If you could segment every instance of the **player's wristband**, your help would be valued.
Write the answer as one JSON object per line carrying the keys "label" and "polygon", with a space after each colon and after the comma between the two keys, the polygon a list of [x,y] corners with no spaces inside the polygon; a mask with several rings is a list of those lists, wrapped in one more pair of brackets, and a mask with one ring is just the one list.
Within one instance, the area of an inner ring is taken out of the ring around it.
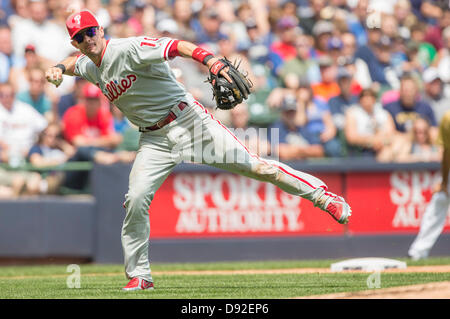
{"label": "player's wristband", "polygon": [[206,62],[213,57],[213,54],[199,47],[198,47],[193,51],[192,56],[192,58],[197,61],[205,65],[206,65]]}
{"label": "player's wristband", "polygon": [[58,64],[53,67],[60,68],[61,69],[63,74],[65,73],[66,69],[66,67],[62,64]]}
{"label": "player's wristband", "polygon": [[202,63],[205,65],[207,65],[207,62],[215,56],[211,54],[209,55],[208,55],[204,58]]}

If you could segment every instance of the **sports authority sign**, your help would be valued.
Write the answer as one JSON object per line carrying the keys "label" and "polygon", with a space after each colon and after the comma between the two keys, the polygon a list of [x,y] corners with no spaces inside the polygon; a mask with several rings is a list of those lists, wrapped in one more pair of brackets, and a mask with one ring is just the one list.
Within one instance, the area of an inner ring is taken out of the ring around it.
{"label": "sports authority sign", "polygon": [[[256,236],[278,236],[324,234],[342,234],[344,230],[343,226],[336,223],[330,216],[316,208],[308,201],[296,196],[289,195],[271,184],[228,173],[213,174],[207,173],[179,173],[171,175],[157,192],[150,208],[150,218],[152,227],[151,238],[191,237]],[[327,174],[323,179],[333,191],[338,193],[342,192],[340,174]]]}
{"label": "sports authority sign", "polygon": [[[318,175],[329,187],[332,191],[343,195],[352,207],[353,215],[346,227],[338,224],[324,212],[314,207],[309,201],[287,194],[270,184],[227,173],[176,173],[171,175],[157,192],[150,208],[150,218],[152,227],[151,238],[249,237],[268,236],[343,235],[346,229],[352,234],[417,234],[422,216],[431,196],[433,186],[440,178],[439,171],[419,171],[365,172],[343,174],[329,173]],[[450,215],[443,231],[450,231]]]}
{"label": "sports authority sign", "polygon": [[[377,173],[353,173],[346,175],[346,198],[352,207],[354,214],[349,224],[349,231],[354,234],[361,233],[417,233],[420,226],[421,219],[427,205],[431,197],[433,187],[440,179],[440,173],[431,171],[393,171],[395,172]],[[450,231],[450,216],[449,214],[444,231]]]}

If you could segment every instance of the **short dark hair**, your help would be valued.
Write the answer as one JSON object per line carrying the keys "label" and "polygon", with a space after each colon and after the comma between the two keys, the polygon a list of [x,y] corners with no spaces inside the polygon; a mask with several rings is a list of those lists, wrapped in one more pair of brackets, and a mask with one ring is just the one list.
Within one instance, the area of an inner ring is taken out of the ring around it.
{"label": "short dark hair", "polygon": [[402,74],[400,78],[400,83],[403,83],[405,81],[409,81],[409,80],[413,81],[417,86],[417,83],[418,85],[417,80],[413,74],[408,72],[407,72],[403,74]]}
{"label": "short dark hair", "polygon": [[365,88],[364,90],[363,88],[359,95],[359,99],[361,99],[366,96],[368,95],[374,97],[375,99],[377,98],[377,94],[374,89],[370,88]]}

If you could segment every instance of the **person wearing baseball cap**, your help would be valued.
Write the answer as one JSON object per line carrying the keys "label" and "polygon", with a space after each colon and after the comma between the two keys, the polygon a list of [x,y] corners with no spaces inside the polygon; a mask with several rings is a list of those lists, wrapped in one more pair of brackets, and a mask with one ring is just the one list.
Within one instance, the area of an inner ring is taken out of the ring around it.
{"label": "person wearing baseball cap", "polygon": [[[71,39],[71,44],[83,54],[87,56],[97,67],[100,67],[104,52],[109,42],[105,38],[105,31],[99,24],[95,16],[88,10],[84,10],[71,14],[66,20],[66,27]],[[181,41],[177,40],[167,52],[168,57],[173,58],[176,56],[188,56],[198,60],[210,67],[220,59],[214,57],[212,53],[208,52],[202,54],[194,52],[197,47],[193,44],[186,41]],[[63,74],[72,76],[76,76],[75,67],[78,57],[70,56],[53,67],[49,68],[46,73],[46,79],[57,87],[61,84]],[[220,75],[225,77],[230,83],[232,81],[225,69],[220,71]],[[181,42],[187,45],[177,45]],[[148,45],[152,45],[150,42]]]}
{"label": "person wearing baseball cap", "polygon": [[[63,75],[79,76],[89,81],[91,86],[83,89],[84,103],[70,107],[63,115],[64,136],[76,146],[93,150],[99,147],[103,149],[113,148],[121,142],[115,138],[115,132],[111,132],[113,121],[111,114],[103,114],[104,108],[98,106],[100,91],[136,126],[148,132],[160,128],[176,118],[195,109],[192,101],[193,97],[177,82],[173,72],[165,62],[179,56],[188,57],[204,65],[209,69],[215,66],[218,75],[233,83],[228,71],[229,67],[220,65],[221,60],[210,52],[190,42],[167,37],[157,38],[144,36],[105,40],[105,30],[90,11],[85,10],[71,14],[65,22],[71,44],[82,54],[67,57],[56,65],[47,69],[45,76],[48,81],[57,87],[63,82]],[[136,220],[136,212],[140,211],[134,203],[145,199],[134,197],[134,190],[132,196],[127,196],[127,215],[133,222],[124,221],[122,238],[125,258],[125,273],[130,282],[122,289],[126,291],[135,290],[153,289],[153,282],[149,268],[148,251],[145,247],[149,237],[144,233],[133,230],[134,225],[146,226],[147,221]],[[336,213],[330,210],[334,219],[345,223],[351,214],[345,205],[343,211],[339,209]],[[325,210],[335,204],[333,199],[327,200],[325,195],[317,199]],[[130,188],[151,193],[149,189],[130,180]],[[140,151],[147,148],[152,141],[143,142]],[[140,264],[139,260],[146,261],[146,265]],[[135,246],[142,244],[141,248],[137,250]],[[85,136],[88,132],[96,136]],[[89,127],[94,122],[97,127]],[[153,178],[148,177],[146,182]]]}
{"label": "person wearing baseball cap", "polygon": [[332,35],[334,28],[333,24],[331,22],[324,20],[319,20],[314,26],[312,33],[314,37],[315,41],[315,48],[317,52],[318,55],[322,55],[327,53],[328,49],[328,43]]}
{"label": "person wearing baseball cap", "polygon": [[442,118],[446,111],[450,109],[450,97],[444,93],[444,84],[440,76],[438,68],[433,67],[429,67],[424,71],[422,76],[424,87],[424,100],[429,103],[436,117],[437,122],[440,123]]}
{"label": "person wearing baseball cap", "polygon": [[[66,139],[77,147],[90,146],[96,145],[102,148],[111,149],[116,146],[115,139],[107,140],[103,138],[104,143],[91,143],[97,138],[108,136],[111,134],[112,117],[109,111],[101,106],[101,100],[102,92],[98,87],[90,83],[86,83],[82,89],[82,103],[73,106],[68,109],[63,116],[64,130],[64,135]],[[77,138],[80,136],[84,138]]]}
{"label": "person wearing baseball cap", "polygon": [[328,102],[333,121],[338,131],[338,135],[343,141],[345,137],[343,132],[345,123],[345,113],[348,108],[352,105],[357,103],[358,99],[357,95],[352,92],[352,85],[353,75],[343,66],[339,66],[337,72],[337,83],[340,90],[339,94],[331,98]]}
{"label": "person wearing baseball cap", "polygon": [[270,48],[271,52],[278,55],[282,61],[287,61],[292,58],[295,58],[296,52],[295,41],[298,35],[302,34],[303,32],[298,25],[298,22],[295,18],[288,16],[279,19],[276,26],[278,31],[279,40],[273,43]]}
{"label": "person wearing baseball cap", "polygon": [[85,10],[78,13],[75,13],[69,16],[66,21],[66,27],[68,31],[69,35],[72,40],[72,45],[81,51],[86,51],[86,55],[97,55],[102,52],[103,47],[101,46],[95,41],[92,38],[96,36],[96,35],[102,38],[104,37],[104,31],[102,27],[100,27],[98,22],[94,15],[88,10]]}
{"label": "person wearing baseball cap", "polygon": [[87,99],[98,99],[100,98],[102,93],[100,89],[96,86],[89,83],[88,83],[83,87],[82,94],[83,92],[83,97]]}
{"label": "person wearing baseball cap", "polygon": [[320,97],[326,101],[340,93],[339,87],[336,81],[337,70],[337,66],[329,55],[323,55],[318,58],[318,63],[320,71],[321,77],[321,81],[312,84],[311,86],[316,97]]}
{"label": "person wearing baseball cap", "polygon": [[[279,135],[276,141],[278,147],[273,151],[278,152],[278,156],[285,161],[294,160],[299,160],[307,158],[319,158],[324,156],[324,148],[319,137],[309,131],[305,125],[299,125],[296,121],[296,116],[298,113],[298,101],[296,96],[288,94],[283,97],[280,109],[280,119],[271,125],[269,131],[273,132],[277,131]],[[270,136],[271,140],[274,137]]]}
{"label": "person wearing baseball cap", "polygon": [[329,38],[327,42],[327,53],[333,60],[337,65],[339,60],[342,55],[343,42],[342,41],[339,37],[334,36],[330,38]]}
{"label": "person wearing baseball cap", "polygon": [[[81,88],[82,96],[81,103],[74,105],[67,109],[62,118],[63,134],[64,138],[76,148],[76,152],[71,159],[73,161],[94,161],[98,163],[107,164],[111,163],[115,161],[114,150],[122,142],[122,136],[114,131],[113,126],[113,118],[109,108],[102,106],[101,100],[102,94],[101,90],[95,85],[88,82]],[[88,186],[89,178],[89,172],[74,171],[72,172],[67,172],[64,186],[72,189],[81,190]]]}
{"label": "person wearing baseball cap", "polygon": [[[191,157],[186,152],[192,154],[195,162],[213,165],[219,161],[224,164],[223,168],[248,177],[269,182],[294,195],[307,199],[316,207],[324,211],[340,224],[346,224],[351,216],[351,208],[342,197],[330,192],[326,184],[316,177],[290,168],[280,169],[284,164],[273,161],[266,163],[258,157],[253,157],[234,134],[219,122],[178,82],[174,73],[167,62],[179,56],[192,59],[208,67],[211,77],[221,77],[213,84],[232,93],[243,92],[246,100],[249,95],[240,88],[249,91],[247,80],[236,67],[193,43],[168,37],[142,36],[105,40],[103,29],[90,11],[82,11],[69,16],[66,23],[72,45],[81,51],[82,55],[68,58],[57,65],[48,69],[46,75],[48,81],[58,85],[62,82],[62,74],[81,76],[100,89],[107,99],[117,107],[140,132],[139,146],[130,176],[128,189],[123,206],[126,211],[121,234],[124,257],[125,274],[129,282],[122,290],[129,291],[154,289],[154,285],[150,267],[149,249],[150,223],[148,216],[150,206],[155,193],[178,163]],[[201,147],[212,148],[210,153],[196,150],[197,141],[183,138],[189,134],[193,134],[198,127],[202,136],[209,135],[211,139],[200,138]],[[99,94],[92,89],[85,89],[86,105],[92,96]],[[86,138],[76,136],[71,138],[75,144],[85,142]],[[204,10],[210,17],[201,17],[214,20],[217,12]],[[74,131],[81,129],[80,123],[71,123]],[[216,96],[218,106],[223,105],[225,95],[220,99]],[[227,141],[227,148],[217,147],[223,141]],[[70,109],[63,115],[71,121]],[[238,156],[228,160],[229,151]],[[97,139],[97,146],[106,139]],[[232,90],[217,82],[232,86]],[[183,136],[178,135],[183,127]],[[183,143],[182,150],[176,148]],[[237,106],[232,102],[231,107]]]}

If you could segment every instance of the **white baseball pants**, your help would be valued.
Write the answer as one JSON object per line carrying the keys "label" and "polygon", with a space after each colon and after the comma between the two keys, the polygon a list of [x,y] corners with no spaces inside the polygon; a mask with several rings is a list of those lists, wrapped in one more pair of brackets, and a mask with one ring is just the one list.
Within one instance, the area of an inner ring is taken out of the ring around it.
{"label": "white baseball pants", "polygon": [[129,177],[129,188],[124,205],[126,213],[122,229],[122,242],[126,276],[130,279],[136,276],[152,282],[148,252],[149,245],[150,227],[148,210],[155,193],[180,160],[186,159],[220,168],[255,179],[272,183],[288,193],[300,196],[316,203],[316,199],[326,192],[327,188],[323,182],[314,176],[295,170],[277,161],[262,159],[248,151],[246,147],[222,124],[213,117],[207,110],[191,97],[186,96],[188,106],[182,112],[177,106],[171,109],[178,116],[174,121],[158,130],[141,133],[139,149]]}
{"label": "white baseball pants", "polygon": [[448,211],[450,204],[450,199],[445,192],[438,192],[433,194],[433,195],[422,217],[419,233],[410,247],[408,253],[408,255],[415,259],[427,258],[431,249],[435,243],[444,228]]}

